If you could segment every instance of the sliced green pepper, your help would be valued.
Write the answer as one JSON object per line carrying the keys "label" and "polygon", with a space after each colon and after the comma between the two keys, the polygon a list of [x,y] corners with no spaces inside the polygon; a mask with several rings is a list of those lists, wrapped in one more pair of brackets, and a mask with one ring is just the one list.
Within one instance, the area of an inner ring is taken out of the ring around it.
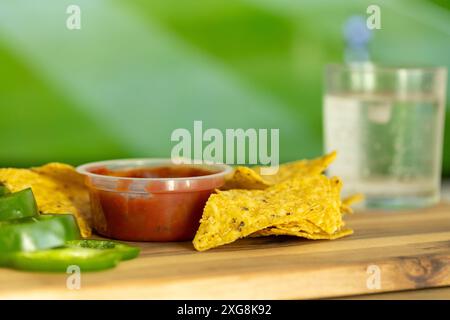
{"label": "sliced green pepper", "polygon": [[114,267],[122,260],[128,260],[136,257],[141,252],[139,248],[112,241],[102,240],[71,240],[66,243],[66,247],[54,249],[31,252],[14,252],[4,256],[3,261],[3,266],[21,270],[51,272],[66,272],[69,265],[75,265],[79,267],[81,271],[97,271]]}
{"label": "sliced green pepper", "polygon": [[119,253],[121,256],[121,260],[129,260],[134,258],[138,256],[140,252],[140,248],[136,247],[130,246],[126,244],[118,242],[106,240],[74,240],[66,242],[66,246],[72,248],[86,248],[97,249],[107,251],[111,251]]}
{"label": "sliced green pepper", "polygon": [[[38,210],[36,202],[31,187],[18,192],[12,193],[7,194],[0,197],[0,221],[6,220],[17,219],[36,216],[38,215]],[[0,189],[0,193],[2,192]]]}
{"label": "sliced green pepper", "polygon": [[5,186],[0,183],[0,196],[2,196],[10,193],[9,189]]}
{"label": "sliced green pepper", "polygon": [[41,215],[36,217],[26,218],[4,221],[0,221],[0,255],[12,252],[23,251],[33,251],[64,246],[66,241],[76,239],[80,237],[79,230],[73,215]]}
{"label": "sliced green pepper", "polygon": [[84,248],[59,248],[57,249],[46,250],[31,252],[18,252],[11,254],[6,264],[8,267],[22,270],[48,272],[67,272],[68,267],[72,265],[78,266],[81,272],[86,271],[97,271],[115,267],[120,262],[121,258],[120,253],[107,250],[100,250]]}

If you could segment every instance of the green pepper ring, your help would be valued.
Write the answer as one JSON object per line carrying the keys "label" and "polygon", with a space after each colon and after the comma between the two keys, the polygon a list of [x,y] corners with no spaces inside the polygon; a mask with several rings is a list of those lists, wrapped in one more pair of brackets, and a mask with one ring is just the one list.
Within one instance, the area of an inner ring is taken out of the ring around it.
{"label": "green pepper ring", "polygon": [[36,216],[39,214],[36,202],[31,187],[17,192],[11,193],[3,186],[0,185],[0,221],[17,219]]}
{"label": "green pepper ring", "polygon": [[0,256],[12,252],[44,250],[47,249],[64,246],[67,241],[76,239],[80,237],[79,230],[76,221],[72,215],[59,215],[42,215],[38,216],[12,220],[0,221]]}
{"label": "green pepper ring", "polygon": [[129,260],[134,258],[138,256],[140,252],[140,248],[136,247],[130,246],[126,244],[118,242],[106,240],[93,240],[86,239],[82,240],[72,240],[67,242],[66,246],[70,248],[87,248],[118,252],[121,256],[121,260]]}
{"label": "green pepper ring", "polygon": [[18,252],[10,254],[3,263],[8,267],[20,270],[47,272],[69,272],[71,266],[78,267],[81,272],[96,271],[113,268],[121,261],[121,255],[117,252],[100,250],[83,248],[58,248],[31,252]]}

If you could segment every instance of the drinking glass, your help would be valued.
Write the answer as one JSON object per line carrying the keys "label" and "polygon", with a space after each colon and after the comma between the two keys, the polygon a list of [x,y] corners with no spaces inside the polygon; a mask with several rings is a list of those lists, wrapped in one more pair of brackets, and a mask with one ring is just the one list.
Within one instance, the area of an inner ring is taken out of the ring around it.
{"label": "drinking glass", "polygon": [[327,152],[334,150],[338,152],[337,160],[330,167],[329,174],[342,177],[344,184],[343,194],[348,195],[361,192],[365,195],[365,206],[371,208],[396,208],[421,207],[438,203],[440,196],[440,180],[441,174],[447,69],[441,67],[431,68],[412,68],[386,67],[366,64],[364,65],[330,65],[326,67],[324,100],[323,107],[325,148]]}

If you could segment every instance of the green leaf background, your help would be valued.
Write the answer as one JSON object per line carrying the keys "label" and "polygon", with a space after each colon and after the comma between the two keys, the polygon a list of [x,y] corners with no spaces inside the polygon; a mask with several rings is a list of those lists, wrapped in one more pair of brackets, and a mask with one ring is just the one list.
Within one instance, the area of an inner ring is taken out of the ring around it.
{"label": "green leaf background", "polygon": [[[280,128],[280,156],[283,161],[322,154],[322,95],[323,69],[326,63],[342,62],[344,47],[342,32],[343,23],[352,15],[364,15],[368,4],[379,4],[382,14],[382,29],[375,31],[370,50],[373,60],[379,63],[450,66],[450,5],[444,1],[399,0],[395,1],[267,0],[137,0],[133,1],[103,0],[0,0],[0,166],[30,166],[52,161],[62,161],[75,164],[96,160],[124,157],[168,157],[173,144],[169,136],[175,128],[192,128],[193,120],[203,120],[205,127],[224,128]],[[79,4],[82,14],[82,30],[71,30],[65,28],[68,4]],[[444,171],[450,174],[450,116],[447,110],[447,126],[444,157]]]}

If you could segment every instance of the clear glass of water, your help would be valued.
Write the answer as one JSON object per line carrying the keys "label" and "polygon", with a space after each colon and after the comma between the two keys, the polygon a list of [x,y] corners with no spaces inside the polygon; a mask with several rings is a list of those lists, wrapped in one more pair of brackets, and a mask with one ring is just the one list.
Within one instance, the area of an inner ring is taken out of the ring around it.
{"label": "clear glass of water", "polygon": [[329,174],[342,177],[344,182],[344,196],[360,192],[365,195],[365,206],[371,208],[397,208],[420,207],[438,203],[440,196],[440,183],[442,159],[446,80],[447,72],[446,68],[404,68],[384,67],[366,64],[362,65],[330,65],[326,67],[324,101],[323,105],[325,146],[327,152],[334,150],[338,151],[338,157],[329,170]]}

